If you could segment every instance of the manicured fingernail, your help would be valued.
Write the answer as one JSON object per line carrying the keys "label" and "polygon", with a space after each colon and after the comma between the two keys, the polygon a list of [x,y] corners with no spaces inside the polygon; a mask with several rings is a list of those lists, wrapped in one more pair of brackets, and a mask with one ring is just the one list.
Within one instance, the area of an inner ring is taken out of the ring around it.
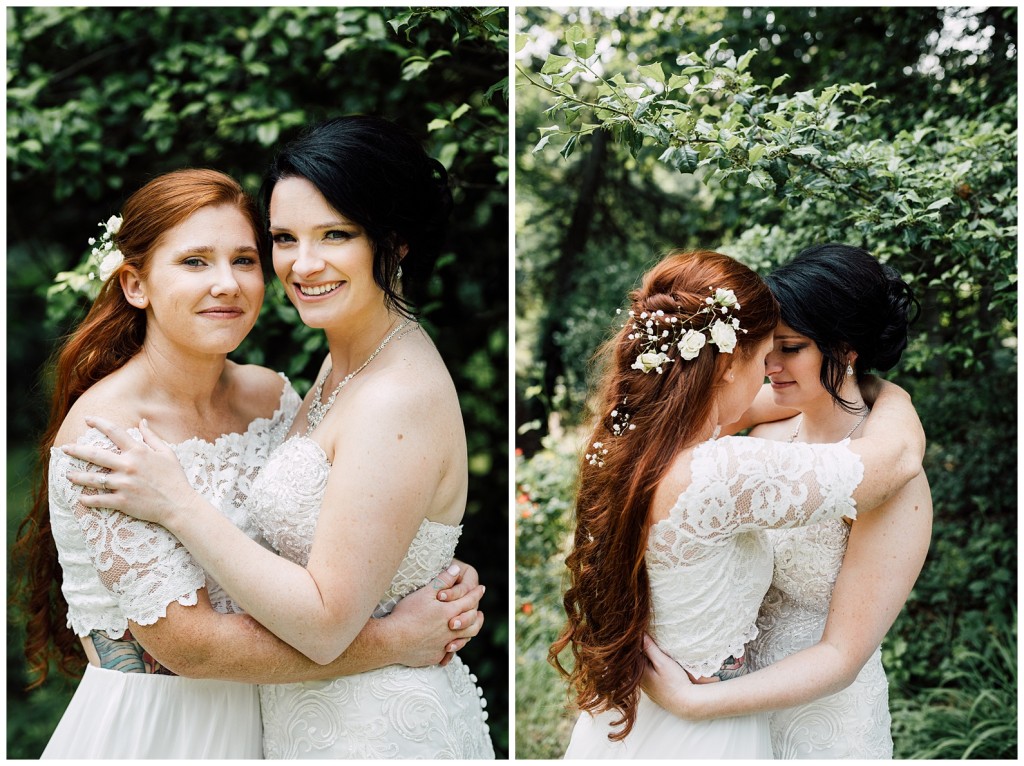
{"label": "manicured fingernail", "polygon": [[448,645],[447,650],[449,652],[455,652],[455,643]]}
{"label": "manicured fingernail", "polygon": [[481,586],[481,595],[483,595],[486,591],[486,586],[482,585]]}
{"label": "manicured fingernail", "polygon": [[448,596],[447,592],[443,591],[438,595],[439,600],[446,601],[448,597]]}
{"label": "manicured fingernail", "polygon": [[141,421],[142,426],[147,428],[149,427],[147,418],[143,418]]}
{"label": "manicured fingernail", "polygon": [[457,630],[461,628],[462,624],[460,620],[455,620],[453,623],[453,629]]}
{"label": "manicured fingernail", "polygon": [[460,566],[453,564],[448,568],[447,572],[453,576],[458,574],[460,570]]}

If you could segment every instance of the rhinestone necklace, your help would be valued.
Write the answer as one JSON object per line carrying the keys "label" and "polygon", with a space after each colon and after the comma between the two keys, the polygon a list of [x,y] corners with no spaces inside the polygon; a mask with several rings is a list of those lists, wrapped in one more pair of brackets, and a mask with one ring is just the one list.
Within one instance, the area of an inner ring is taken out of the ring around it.
{"label": "rhinestone necklace", "polygon": [[322,403],[323,387],[334,368],[330,365],[315,387],[314,395],[307,413],[307,435],[318,427],[334,403],[337,396],[350,380],[367,366],[403,328],[410,324],[411,319],[406,319],[387,335],[380,344],[359,367],[344,377],[331,393],[326,402]]}
{"label": "rhinestone necklace", "polygon": [[[865,420],[870,412],[870,408],[855,425],[840,441],[844,439],[849,439]],[[801,412],[800,417],[792,434],[788,441],[793,443],[799,434],[802,423],[803,415]]]}

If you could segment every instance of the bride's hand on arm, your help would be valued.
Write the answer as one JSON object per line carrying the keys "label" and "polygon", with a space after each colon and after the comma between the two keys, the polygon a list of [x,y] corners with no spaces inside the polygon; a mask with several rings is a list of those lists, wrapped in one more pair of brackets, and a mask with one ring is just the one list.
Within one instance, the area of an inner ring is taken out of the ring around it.
{"label": "bride's hand on arm", "polygon": [[648,661],[639,686],[657,705],[681,718],[693,719],[699,707],[699,696],[694,693],[696,686],[689,674],[676,661],[657,646],[653,639],[645,634],[643,649]]}
{"label": "bride's hand on arm", "polygon": [[83,506],[95,508],[112,508],[144,521],[154,522],[170,528],[176,513],[189,502],[216,511],[191,487],[174,451],[143,422],[139,425],[143,438],[142,442],[132,438],[125,430],[103,418],[87,417],[86,424],[100,431],[118,448],[119,452],[78,443],[65,445],[61,448],[69,456],[87,461],[110,472],[72,471],[66,475],[72,483],[96,490],[96,494],[83,494],[80,499]]}

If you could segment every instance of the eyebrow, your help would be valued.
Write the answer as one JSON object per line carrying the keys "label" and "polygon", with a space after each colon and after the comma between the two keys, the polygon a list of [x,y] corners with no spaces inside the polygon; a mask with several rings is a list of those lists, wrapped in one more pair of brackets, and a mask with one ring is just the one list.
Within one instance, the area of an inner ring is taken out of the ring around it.
{"label": "eyebrow", "polygon": [[[353,222],[346,219],[342,219],[315,225],[309,228],[319,230],[339,227],[354,226],[358,225]],[[269,226],[270,230],[286,230],[290,227],[274,225],[272,222]]]}
{"label": "eyebrow", "polygon": [[[192,247],[184,248],[176,252],[177,256],[188,255],[207,255],[214,252],[214,247],[207,245],[198,245]],[[240,245],[234,248],[234,252],[258,252],[257,247],[250,245]]]}
{"label": "eyebrow", "polygon": [[779,339],[804,339],[804,336],[797,334],[776,334],[772,337]]}

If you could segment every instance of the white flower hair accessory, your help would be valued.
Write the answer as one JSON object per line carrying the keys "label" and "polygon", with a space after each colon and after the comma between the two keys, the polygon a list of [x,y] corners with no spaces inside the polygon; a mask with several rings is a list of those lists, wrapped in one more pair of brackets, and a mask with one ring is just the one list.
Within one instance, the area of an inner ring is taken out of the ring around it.
{"label": "white flower hair accessory", "polygon": [[[123,221],[120,216],[114,215],[106,221],[99,224],[104,229],[98,241],[94,238],[90,238],[88,242],[92,245],[91,258],[96,267],[100,281],[105,282],[117,269],[124,261],[123,255],[114,242],[114,237],[118,234]],[[95,272],[89,271],[89,280],[95,279]]]}
{"label": "white flower hair accessory", "polygon": [[631,368],[646,374],[652,371],[662,374],[666,365],[675,361],[670,355],[673,349],[677,349],[682,360],[687,361],[697,358],[704,347],[709,343],[715,345],[721,353],[733,353],[738,341],[737,331],[745,333],[736,314],[741,306],[732,290],[723,288],[709,288],[711,295],[704,299],[705,305],[695,313],[687,317],[667,316],[663,310],[637,313],[630,309],[628,314],[632,323],[627,338],[631,340],[643,340],[643,346]]}

